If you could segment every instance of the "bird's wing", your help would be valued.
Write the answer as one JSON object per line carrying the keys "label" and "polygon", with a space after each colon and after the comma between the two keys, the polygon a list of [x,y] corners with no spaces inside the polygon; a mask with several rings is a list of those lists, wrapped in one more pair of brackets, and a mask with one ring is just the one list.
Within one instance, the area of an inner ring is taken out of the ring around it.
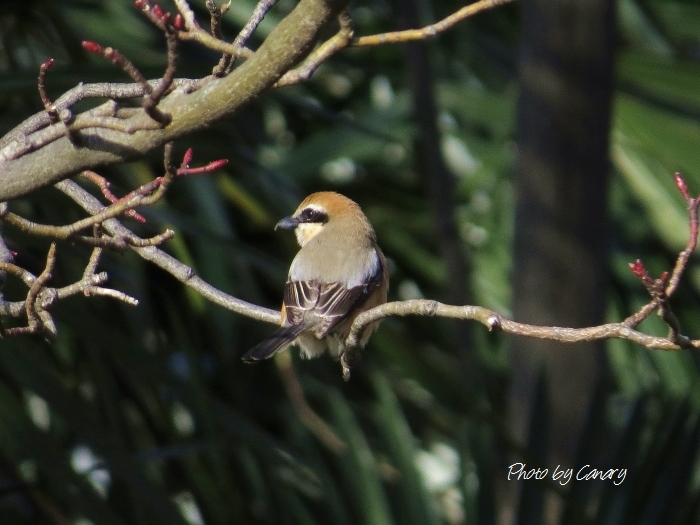
{"label": "bird's wing", "polygon": [[320,338],[324,336],[350,313],[362,305],[382,281],[384,269],[381,264],[377,271],[368,281],[358,286],[350,287],[338,282],[328,283],[320,283],[314,280],[310,281],[288,281],[285,288],[284,301],[288,322],[292,324],[301,323],[308,312],[321,321],[315,328],[315,335]]}
{"label": "bird's wing", "polygon": [[290,281],[286,283],[283,302],[286,314],[286,320],[288,324],[295,325],[300,324],[303,320],[306,312],[315,309],[319,296],[319,284],[315,281]]}

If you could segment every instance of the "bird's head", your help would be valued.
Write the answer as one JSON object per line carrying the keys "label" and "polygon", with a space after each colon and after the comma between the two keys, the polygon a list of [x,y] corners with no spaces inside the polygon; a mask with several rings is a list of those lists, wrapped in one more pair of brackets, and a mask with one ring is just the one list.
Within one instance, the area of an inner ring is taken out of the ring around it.
{"label": "bird's head", "polygon": [[299,244],[302,247],[327,228],[333,225],[343,225],[355,229],[359,227],[364,229],[366,224],[371,229],[366,218],[357,204],[349,198],[334,192],[319,192],[310,195],[301,203],[293,215],[284,218],[277,223],[275,229],[280,228],[294,230]]}

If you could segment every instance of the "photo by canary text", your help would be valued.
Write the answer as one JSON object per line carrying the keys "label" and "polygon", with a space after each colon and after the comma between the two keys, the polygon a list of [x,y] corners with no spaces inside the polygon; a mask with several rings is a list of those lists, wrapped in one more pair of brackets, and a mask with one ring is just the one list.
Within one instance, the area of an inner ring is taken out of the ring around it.
{"label": "photo by canary text", "polygon": [[507,478],[509,481],[518,480],[543,480],[548,477],[562,485],[567,485],[571,480],[580,481],[609,481],[618,486],[624,482],[627,474],[627,468],[622,468],[598,469],[587,464],[577,469],[571,468],[563,468],[558,464],[550,474],[550,469],[538,467],[536,468],[528,468],[526,463],[512,463],[508,468]]}

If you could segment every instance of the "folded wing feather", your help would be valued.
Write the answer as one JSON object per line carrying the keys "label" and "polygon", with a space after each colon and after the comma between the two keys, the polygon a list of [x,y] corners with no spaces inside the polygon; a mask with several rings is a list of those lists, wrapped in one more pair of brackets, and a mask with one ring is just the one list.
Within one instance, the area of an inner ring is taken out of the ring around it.
{"label": "folded wing feather", "polygon": [[307,281],[298,281],[291,280],[286,283],[284,297],[288,323],[295,325],[305,320],[310,321],[307,316],[313,316],[319,319],[314,331],[317,338],[324,337],[341,321],[351,312],[363,304],[367,298],[382,281],[382,274],[384,269],[380,266],[373,277],[361,285],[348,288],[342,283],[321,283],[315,280]]}

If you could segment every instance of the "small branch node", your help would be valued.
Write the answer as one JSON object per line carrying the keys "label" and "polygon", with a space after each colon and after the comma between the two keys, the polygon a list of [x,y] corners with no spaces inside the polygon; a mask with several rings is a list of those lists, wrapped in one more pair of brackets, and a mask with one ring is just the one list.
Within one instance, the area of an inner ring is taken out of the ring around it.
{"label": "small branch node", "polygon": [[501,323],[502,321],[500,316],[496,314],[495,314],[488,316],[486,323],[487,323],[487,327],[489,331],[495,331],[500,329],[501,327]]}

